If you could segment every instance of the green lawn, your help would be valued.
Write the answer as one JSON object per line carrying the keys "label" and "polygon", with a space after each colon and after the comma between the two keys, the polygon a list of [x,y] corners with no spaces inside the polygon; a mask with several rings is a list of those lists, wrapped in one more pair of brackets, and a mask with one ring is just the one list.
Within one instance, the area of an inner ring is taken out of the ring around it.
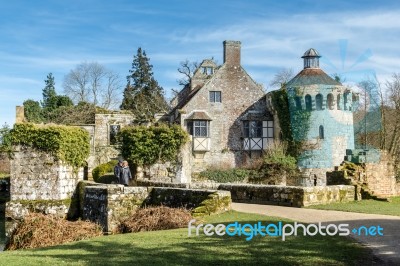
{"label": "green lawn", "polygon": [[345,203],[336,203],[324,205],[317,205],[306,207],[308,208],[326,210],[333,210],[353,212],[389,215],[400,216],[400,197],[392,197],[389,202],[373,200],[367,200],[357,201]]}
{"label": "green lawn", "polygon": [[[10,251],[0,253],[0,265],[58,265],[62,264],[75,265],[241,265],[358,265],[372,260],[370,251],[362,247],[348,238],[340,237],[306,237],[302,236],[290,237],[284,242],[278,237],[256,237],[247,242],[244,237],[210,236],[201,235],[188,237],[187,228],[173,230],[146,232],[97,237],[90,240],[81,241],[53,247],[30,250]],[[215,223],[237,221],[244,223],[254,223],[259,221],[276,223],[282,219],[253,214],[245,214],[232,211],[224,214],[207,217],[205,223]]]}

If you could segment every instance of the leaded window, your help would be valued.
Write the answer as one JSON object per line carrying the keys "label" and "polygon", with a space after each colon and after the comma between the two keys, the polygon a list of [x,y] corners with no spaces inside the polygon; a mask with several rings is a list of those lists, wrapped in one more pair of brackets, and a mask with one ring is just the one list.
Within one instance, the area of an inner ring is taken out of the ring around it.
{"label": "leaded window", "polygon": [[209,137],[209,121],[205,120],[195,120],[191,121],[188,121],[187,126],[189,134],[195,137]]}
{"label": "leaded window", "polygon": [[244,137],[247,138],[258,138],[262,137],[262,121],[243,121],[244,133]]}

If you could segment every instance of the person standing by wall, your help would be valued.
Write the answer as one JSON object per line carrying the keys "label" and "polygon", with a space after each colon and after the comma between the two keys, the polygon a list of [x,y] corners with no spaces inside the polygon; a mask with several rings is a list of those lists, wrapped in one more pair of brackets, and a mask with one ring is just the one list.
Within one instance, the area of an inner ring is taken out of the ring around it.
{"label": "person standing by wall", "polygon": [[132,180],[132,176],[130,171],[129,166],[127,161],[123,161],[122,166],[121,172],[120,175],[120,184],[124,184],[122,185],[127,186],[129,185],[129,181]]}
{"label": "person standing by wall", "polygon": [[118,184],[121,183],[120,178],[121,178],[121,174],[123,166],[122,167],[123,163],[123,160],[120,159],[117,164],[116,166],[115,164],[114,171],[114,176],[116,181],[114,181]]}

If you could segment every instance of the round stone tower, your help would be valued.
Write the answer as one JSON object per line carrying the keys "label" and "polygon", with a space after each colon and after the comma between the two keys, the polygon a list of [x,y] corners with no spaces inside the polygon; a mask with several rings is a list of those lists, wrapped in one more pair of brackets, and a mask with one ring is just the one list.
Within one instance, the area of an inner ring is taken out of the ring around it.
{"label": "round stone tower", "polygon": [[315,49],[311,48],[305,52],[302,57],[304,60],[304,69],[285,85],[289,102],[290,119],[292,134],[294,140],[302,143],[302,152],[298,159],[298,165],[302,171],[304,176],[301,185],[309,186],[322,185],[326,185],[326,172],[332,170],[344,160],[346,153],[346,149],[354,149],[354,135],[352,106],[353,94],[350,89],[342,85],[339,81],[332,78],[319,68],[319,58],[321,57]]}

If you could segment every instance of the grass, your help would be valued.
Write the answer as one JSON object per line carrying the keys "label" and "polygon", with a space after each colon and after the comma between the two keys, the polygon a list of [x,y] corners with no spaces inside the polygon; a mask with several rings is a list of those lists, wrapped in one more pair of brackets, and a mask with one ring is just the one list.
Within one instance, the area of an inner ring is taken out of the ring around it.
{"label": "grass", "polygon": [[[99,237],[58,246],[30,250],[8,251],[0,253],[0,265],[7,265],[32,265],[58,265],[62,264],[75,265],[241,265],[357,265],[372,261],[372,256],[369,250],[364,248],[359,244],[348,238],[340,237],[324,237],[320,236],[310,237],[299,236],[295,237],[290,237],[284,242],[278,237],[256,237],[247,242],[244,237],[214,236],[188,236],[187,228],[179,229],[116,235]],[[276,223],[282,219],[254,214],[246,214],[231,211],[223,214],[206,217],[205,223],[217,223],[239,221],[243,223],[255,223],[259,221],[271,223]]]}
{"label": "grass", "polygon": [[308,208],[314,209],[329,210],[333,210],[351,212],[367,213],[372,214],[378,214],[389,215],[400,216],[400,197],[391,197],[389,202],[373,200],[368,200],[356,201],[344,203],[335,203],[324,205],[315,205],[307,207]]}

